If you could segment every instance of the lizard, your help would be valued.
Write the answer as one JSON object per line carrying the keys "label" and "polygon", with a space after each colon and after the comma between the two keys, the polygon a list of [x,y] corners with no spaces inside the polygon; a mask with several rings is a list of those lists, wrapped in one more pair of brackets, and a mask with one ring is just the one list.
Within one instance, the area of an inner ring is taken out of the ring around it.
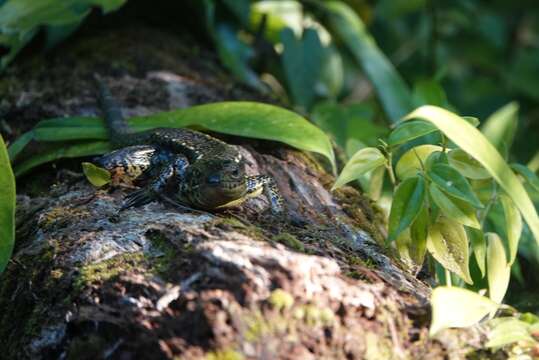
{"label": "lizard", "polygon": [[265,194],[269,201],[272,213],[284,215],[284,203],[273,177],[266,175],[247,176],[245,170],[245,161],[237,148],[205,133],[185,128],[158,128],[141,132],[135,132],[130,128],[122,114],[120,106],[113,97],[110,90],[101,79],[97,79],[98,87],[98,101],[108,129],[111,145],[116,150],[102,156],[95,161],[97,165],[109,171],[116,182],[132,183],[141,179],[148,180],[146,186],[134,191],[127,195],[121,210],[146,204],[156,200],[165,200],[183,208],[205,210],[215,210],[237,206],[249,198]]}

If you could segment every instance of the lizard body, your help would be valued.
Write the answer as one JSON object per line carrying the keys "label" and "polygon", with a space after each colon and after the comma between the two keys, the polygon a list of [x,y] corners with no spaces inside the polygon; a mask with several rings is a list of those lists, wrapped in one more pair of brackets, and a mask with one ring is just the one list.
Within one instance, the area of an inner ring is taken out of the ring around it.
{"label": "lizard body", "polygon": [[235,147],[211,136],[194,130],[173,128],[160,128],[138,133],[132,132],[122,115],[121,110],[113,98],[109,90],[103,83],[99,82],[99,102],[103,112],[113,146],[118,149],[97,159],[97,164],[110,171],[114,182],[131,183],[140,179],[148,179],[148,185],[128,195],[123,208],[139,206],[162,197],[170,198],[184,205],[198,209],[211,210],[239,205],[248,198],[264,193],[268,199],[274,213],[283,213],[283,201],[273,179],[267,175],[246,176],[244,159]]}

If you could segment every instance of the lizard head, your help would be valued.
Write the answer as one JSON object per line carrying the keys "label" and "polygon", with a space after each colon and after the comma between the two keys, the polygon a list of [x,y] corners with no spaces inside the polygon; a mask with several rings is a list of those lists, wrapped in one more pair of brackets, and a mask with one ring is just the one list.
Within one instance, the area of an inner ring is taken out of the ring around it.
{"label": "lizard head", "polygon": [[247,188],[247,178],[245,172],[245,166],[243,161],[217,159],[199,160],[189,167],[186,174],[187,191],[192,193],[187,195],[195,205],[201,208],[208,209],[214,209],[225,205],[236,200],[240,199],[245,195]]}

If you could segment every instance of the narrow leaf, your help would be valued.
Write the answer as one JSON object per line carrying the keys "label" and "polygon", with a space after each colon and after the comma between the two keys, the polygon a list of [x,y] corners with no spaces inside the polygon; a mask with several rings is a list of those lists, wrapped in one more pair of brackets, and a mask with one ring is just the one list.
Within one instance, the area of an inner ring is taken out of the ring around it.
{"label": "narrow leaf", "polygon": [[439,186],[446,193],[454,197],[464,201],[477,208],[483,208],[482,204],[474,193],[470,184],[460,173],[449,165],[441,164],[435,164],[429,169],[427,173],[431,180]]}
{"label": "narrow leaf", "polygon": [[364,148],[355,153],[352,158],[348,161],[332,188],[332,190],[336,189],[351,181],[357,179],[362,175],[383,165],[386,160],[383,154],[377,148],[367,147],[369,148]]}
{"label": "narrow leaf", "polygon": [[12,162],[16,159],[19,154],[34,137],[34,134],[32,130],[21,135],[17,140],[10,144],[9,148],[8,149],[8,153],[9,157]]}
{"label": "narrow leaf", "polygon": [[506,256],[503,244],[499,236],[494,233],[487,233],[486,236],[488,244],[487,249],[487,273],[489,288],[489,296],[495,303],[501,303],[504,297],[508,287],[510,278],[510,266],[506,260]]}
{"label": "narrow leaf", "polygon": [[519,240],[522,232],[523,226],[522,219],[520,214],[515,206],[513,202],[510,198],[503,194],[499,198],[501,203],[503,207],[505,220],[505,226],[508,243],[508,248],[509,252],[508,257],[508,261],[509,265],[513,264],[517,254]]}
{"label": "narrow leaf", "polygon": [[457,328],[468,327],[476,324],[489,314],[497,309],[498,305],[489,299],[469,290],[455,287],[438,287],[433,290],[431,299],[432,311],[432,321],[429,333],[431,336],[443,329],[455,327]]}
{"label": "narrow leaf", "polygon": [[429,192],[433,201],[446,216],[462,224],[473,228],[480,229],[481,227],[477,219],[474,208],[466,203],[448,195],[444,194],[437,184],[431,183],[429,187]]}
{"label": "narrow leaf", "polygon": [[13,250],[15,238],[15,216],[16,196],[15,181],[5,144],[1,136],[0,137],[0,273],[2,273],[6,267],[11,256]]}
{"label": "narrow leaf", "polygon": [[482,276],[484,276],[486,272],[486,255],[487,247],[485,238],[481,230],[468,227],[465,228],[468,238],[471,243],[471,247],[473,252],[480,271]]}
{"label": "narrow leaf", "polygon": [[375,41],[367,31],[362,21],[348,5],[340,1],[327,1],[322,4],[329,13],[329,23],[334,33],[341,38],[345,45],[360,65],[374,86],[379,98],[386,113],[391,122],[395,123],[408,112],[412,110],[413,106],[412,96],[408,87],[391,63],[378,47]]}
{"label": "narrow leaf", "polygon": [[104,141],[93,141],[89,142],[82,142],[77,144],[58,147],[45,151],[28,159],[14,167],[14,172],[17,177],[23,175],[33,168],[45,163],[63,158],[72,158],[103,154],[111,150],[109,143]]}
{"label": "narrow leaf", "polygon": [[399,235],[399,234],[410,226],[417,216],[422,208],[425,196],[425,180],[421,177],[413,177],[405,179],[397,188],[394,195],[389,218],[388,241],[394,241]]}
{"label": "narrow leaf", "polygon": [[526,166],[519,164],[514,163],[516,164],[511,164],[511,168],[524,178],[525,181],[537,192],[539,192],[539,177],[532,171]]}
{"label": "narrow leaf", "polygon": [[487,119],[481,129],[481,131],[490,142],[497,148],[499,152],[507,157],[510,148],[513,142],[518,123],[518,111],[519,107],[516,102],[511,102],[498,110]]}
{"label": "narrow leaf", "polygon": [[[158,127],[167,127],[178,128],[190,126],[203,128],[212,131],[239,136],[278,141],[300,149],[319,153],[327,158],[335,170],[335,161],[332,145],[327,135],[317,127],[301,116],[293,112],[273,105],[251,102],[219,102],[145,116],[132,118],[127,121],[136,132]],[[107,130],[102,120],[95,118],[81,117],[52,119],[40,122],[35,129],[36,140],[45,141],[60,141],[90,139],[108,139]]]}
{"label": "narrow leaf", "polygon": [[523,186],[504,160],[494,147],[477,129],[458,116],[446,110],[432,106],[423,106],[406,116],[407,119],[419,118],[430,121],[434,124],[452,141],[458,146],[476,159],[492,176],[500,186],[508,195],[512,199],[526,221],[537,242],[539,243],[539,218],[532,202],[528,196]]}
{"label": "narrow leaf", "polygon": [[429,225],[429,218],[427,206],[424,204],[420,212],[413,223],[410,230],[411,242],[409,252],[411,258],[416,264],[420,266],[423,264],[424,258],[427,248],[427,241]]}

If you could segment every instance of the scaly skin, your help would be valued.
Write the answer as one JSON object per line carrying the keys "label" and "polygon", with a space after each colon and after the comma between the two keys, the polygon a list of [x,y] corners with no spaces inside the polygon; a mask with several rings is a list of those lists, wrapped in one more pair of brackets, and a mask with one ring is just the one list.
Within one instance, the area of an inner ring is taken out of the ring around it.
{"label": "scaly skin", "polygon": [[283,213],[283,201],[272,177],[262,175],[248,177],[245,173],[245,166],[243,158],[236,148],[206,134],[188,129],[160,128],[138,133],[131,132],[109,90],[102,82],[98,81],[99,85],[99,100],[110,134],[112,145],[119,149],[98,159],[97,163],[111,172],[114,183],[130,183],[143,178],[150,179],[147,186],[128,195],[123,208],[142,205],[159,198],[165,198],[196,209],[211,210],[235,206],[250,198],[263,193],[268,197],[273,213]]}

